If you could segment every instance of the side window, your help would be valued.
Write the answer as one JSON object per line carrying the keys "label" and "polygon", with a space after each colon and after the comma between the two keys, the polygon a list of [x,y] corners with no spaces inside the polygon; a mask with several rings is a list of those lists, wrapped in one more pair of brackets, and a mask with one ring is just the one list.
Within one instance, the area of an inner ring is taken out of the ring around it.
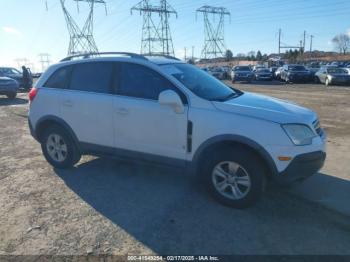
{"label": "side window", "polygon": [[119,85],[117,89],[117,94],[125,96],[155,100],[158,100],[159,94],[163,91],[168,90],[172,90],[178,93],[182,100],[184,104],[187,104],[187,100],[184,94],[180,91],[168,80],[162,76],[158,73],[146,67],[137,64],[127,63],[122,63],[120,66],[120,78]]}
{"label": "side window", "polygon": [[93,63],[90,62],[86,63],[76,64],[73,69],[71,79],[70,85],[70,89],[84,91],[88,92],[107,93],[111,93],[112,74],[113,70],[113,64],[108,62],[97,62]]}
{"label": "side window", "polygon": [[71,67],[69,65],[68,67],[64,67],[57,70],[53,73],[45,84],[44,87],[63,89],[68,89],[68,83],[69,75],[71,71]]}

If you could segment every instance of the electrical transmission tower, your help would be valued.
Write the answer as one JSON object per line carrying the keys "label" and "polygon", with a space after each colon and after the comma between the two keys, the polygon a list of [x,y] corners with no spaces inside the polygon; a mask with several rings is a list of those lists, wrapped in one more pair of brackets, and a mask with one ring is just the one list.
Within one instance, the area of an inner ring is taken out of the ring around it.
{"label": "electrical transmission tower", "polygon": [[[202,58],[208,59],[210,58],[225,57],[226,48],[224,39],[225,35],[224,30],[225,21],[225,17],[229,16],[231,20],[231,14],[226,8],[222,7],[203,6],[196,10],[196,18],[198,13],[202,13],[204,18],[205,34],[204,46],[202,52]],[[218,23],[215,23],[216,16],[219,16]],[[212,15],[212,19],[210,19],[209,15]]]}
{"label": "electrical transmission tower", "polygon": [[[141,45],[141,54],[148,55],[170,55],[174,56],[174,49],[171,34],[169,22],[169,18],[171,14],[175,14],[177,18],[177,13],[174,8],[172,8],[166,0],[161,0],[159,5],[154,5],[150,4],[150,0],[143,0],[131,8],[131,12],[134,11],[139,11],[143,16],[142,36]],[[154,20],[153,14],[157,14],[160,18],[159,22]]]}
{"label": "electrical transmission tower", "polygon": [[47,69],[50,64],[51,60],[50,62],[50,55],[47,53],[41,53],[38,55],[40,59],[39,61],[41,64],[42,68],[42,72],[43,72]]}
{"label": "electrical transmission tower", "polygon": [[89,5],[89,12],[86,20],[84,25],[81,29],[75,21],[72,16],[67,9],[65,5],[65,0],[60,0],[61,5],[64,15],[66,21],[67,27],[70,37],[69,47],[68,50],[68,55],[72,55],[76,54],[87,53],[98,52],[97,46],[93,37],[93,20],[95,4],[104,4],[106,9],[106,4],[104,0],[74,0],[77,4],[78,10],[79,12],[79,2],[87,2]]}

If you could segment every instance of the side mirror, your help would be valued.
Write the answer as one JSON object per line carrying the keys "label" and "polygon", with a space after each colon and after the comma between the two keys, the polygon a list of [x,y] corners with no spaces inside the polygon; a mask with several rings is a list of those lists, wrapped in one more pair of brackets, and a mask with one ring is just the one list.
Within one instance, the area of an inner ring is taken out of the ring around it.
{"label": "side mirror", "polygon": [[160,105],[163,105],[172,107],[177,114],[181,114],[184,113],[184,106],[179,95],[174,91],[172,90],[165,90],[159,94],[159,96],[158,100]]}

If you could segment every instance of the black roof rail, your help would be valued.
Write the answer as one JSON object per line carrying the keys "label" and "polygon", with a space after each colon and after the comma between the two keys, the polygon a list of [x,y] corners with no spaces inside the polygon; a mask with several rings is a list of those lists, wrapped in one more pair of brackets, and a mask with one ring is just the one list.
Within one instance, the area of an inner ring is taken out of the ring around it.
{"label": "black roof rail", "polygon": [[137,53],[125,52],[96,52],[94,53],[85,53],[69,56],[61,60],[60,62],[72,61],[75,58],[79,58],[86,59],[103,55],[121,55],[128,56],[132,58],[136,58],[146,60],[148,59],[142,55],[136,54]]}

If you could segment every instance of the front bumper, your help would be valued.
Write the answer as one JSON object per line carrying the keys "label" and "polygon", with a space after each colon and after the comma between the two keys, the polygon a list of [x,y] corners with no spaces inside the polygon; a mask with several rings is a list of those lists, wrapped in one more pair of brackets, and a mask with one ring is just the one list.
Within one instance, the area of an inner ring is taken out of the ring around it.
{"label": "front bumper", "polygon": [[276,182],[283,184],[289,184],[295,181],[301,180],[311,176],[319,171],[323,167],[326,157],[326,153],[322,151],[317,151],[315,152],[307,153],[299,155],[293,158],[293,159],[285,170],[277,175],[275,178]]}
{"label": "front bumper", "polygon": [[235,81],[249,81],[253,80],[253,76],[251,75],[235,75],[234,78]]}

